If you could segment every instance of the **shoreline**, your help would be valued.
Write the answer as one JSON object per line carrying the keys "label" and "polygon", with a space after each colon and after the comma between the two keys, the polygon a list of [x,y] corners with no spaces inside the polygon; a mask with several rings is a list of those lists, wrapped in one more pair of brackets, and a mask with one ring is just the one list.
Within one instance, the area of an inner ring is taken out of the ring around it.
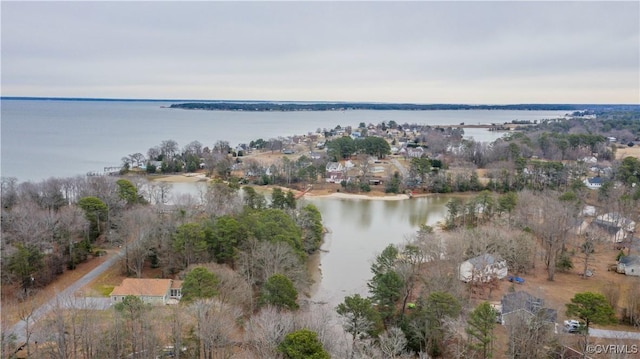
{"label": "shoreline", "polygon": [[[297,196],[297,199],[314,198],[320,198],[356,200],[367,200],[396,201],[409,200],[413,198],[418,198],[442,195],[439,193],[422,193],[410,195],[406,194],[389,194],[379,191],[368,192],[368,194],[358,193],[338,192],[330,190],[316,190],[312,189],[306,192],[293,189],[287,187],[277,186],[284,191],[291,191]],[[214,181],[200,172],[193,174],[174,174],[150,176],[146,178],[150,181],[172,183],[190,183],[209,182]],[[242,185],[252,187],[261,192],[269,192],[276,186]],[[460,196],[468,195],[470,193],[459,193]]]}
{"label": "shoreline", "polygon": [[[395,201],[411,199],[411,197],[406,194],[399,194],[389,195],[377,192],[369,194],[337,192],[325,193],[314,193],[313,190],[303,193],[303,192],[285,187],[279,187],[285,190],[290,190],[296,194],[302,194],[301,198],[328,198],[351,199],[376,200]],[[209,182],[213,179],[208,178],[203,174],[195,173],[197,174],[178,174],[160,175],[151,177],[147,177],[149,181],[153,181],[171,183],[186,183]],[[247,185],[253,187],[268,190],[272,190],[272,186],[265,186]],[[412,197],[421,197],[426,195],[422,194],[420,195],[415,195]]]}

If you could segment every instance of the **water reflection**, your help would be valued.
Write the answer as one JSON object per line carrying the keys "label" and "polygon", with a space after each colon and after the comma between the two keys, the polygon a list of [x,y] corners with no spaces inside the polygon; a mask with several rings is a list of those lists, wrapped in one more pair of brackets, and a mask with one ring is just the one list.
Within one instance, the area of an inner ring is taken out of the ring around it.
{"label": "water reflection", "polygon": [[315,204],[322,214],[324,223],[330,232],[326,236],[320,257],[321,280],[313,300],[328,302],[335,305],[342,301],[345,296],[357,293],[367,295],[366,281],[371,277],[370,268],[373,259],[390,243],[397,244],[414,235],[422,224],[433,225],[445,218],[448,196],[433,196],[397,201],[325,198],[308,198],[304,201]]}
{"label": "water reflection", "polygon": [[[434,226],[446,217],[446,204],[452,195],[434,195],[433,196],[394,201],[380,200],[332,198],[328,197],[306,197],[300,200],[300,204],[313,203],[322,214],[324,225],[329,231],[326,235],[319,258],[314,258],[320,269],[319,283],[315,289],[313,299],[317,301],[323,301],[335,305],[343,301],[345,296],[355,294],[368,295],[366,284],[371,277],[370,267],[373,260],[388,244],[399,244],[415,234],[422,224]],[[174,183],[172,195],[189,194],[198,199],[206,189],[206,185],[199,183]],[[314,263],[313,271],[317,268]]]}

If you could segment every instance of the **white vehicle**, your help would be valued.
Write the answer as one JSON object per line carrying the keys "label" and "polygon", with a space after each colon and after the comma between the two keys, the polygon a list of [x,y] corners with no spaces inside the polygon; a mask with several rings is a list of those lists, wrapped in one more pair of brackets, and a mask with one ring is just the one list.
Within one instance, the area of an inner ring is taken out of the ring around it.
{"label": "white vehicle", "polygon": [[584,323],[582,323],[577,320],[565,320],[564,323],[564,331],[570,333],[577,333],[581,331],[584,326]]}

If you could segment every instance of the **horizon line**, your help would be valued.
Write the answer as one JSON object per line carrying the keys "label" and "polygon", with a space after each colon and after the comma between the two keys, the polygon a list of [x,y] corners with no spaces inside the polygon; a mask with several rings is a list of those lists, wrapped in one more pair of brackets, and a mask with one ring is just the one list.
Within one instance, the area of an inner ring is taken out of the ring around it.
{"label": "horizon line", "polygon": [[172,99],[168,98],[164,99],[160,98],[151,99],[139,98],[120,98],[98,97],[60,97],[30,96],[0,96],[0,100],[39,100],[62,101],[108,101],[139,102],[190,102],[247,103],[294,103],[337,104],[367,104],[428,105],[454,105],[477,106],[506,106],[529,105],[563,105],[580,106],[584,105],[611,106],[636,106],[640,107],[640,104],[626,103],[578,103],[558,102],[554,103],[550,102],[543,102],[537,103],[533,102],[511,103],[465,103],[461,102],[455,103],[429,103],[407,102],[388,102],[366,101],[337,101],[315,100],[256,100],[236,99],[232,100],[212,99]]}

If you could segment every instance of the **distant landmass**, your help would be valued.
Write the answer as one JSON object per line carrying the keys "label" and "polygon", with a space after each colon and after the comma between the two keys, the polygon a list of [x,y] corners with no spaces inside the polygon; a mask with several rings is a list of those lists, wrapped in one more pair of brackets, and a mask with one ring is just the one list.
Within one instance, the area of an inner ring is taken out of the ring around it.
{"label": "distant landmass", "polygon": [[466,104],[430,104],[396,103],[355,102],[291,101],[243,100],[207,100],[173,99],[140,99],[118,98],[81,98],[59,97],[21,97],[1,96],[0,100],[63,101],[94,101],[159,102],[181,102],[170,105],[169,108],[197,110],[240,111],[254,111],[258,112],[275,111],[335,111],[358,110],[389,110],[412,111],[447,110],[516,110],[549,111],[640,111],[640,104],[507,104],[503,105],[491,104],[470,105]]}
{"label": "distant landmass", "polygon": [[298,103],[268,102],[254,102],[250,103],[236,102],[190,102],[170,105],[170,108],[197,110],[242,111],[264,112],[269,111],[336,111],[359,110],[390,110],[413,111],[446,110],[520,110],[543,111],[601,111],[605,110],[632,111],[640,111],[640,105],[574,104],[523,104],[501,105],[477,105],[455,104],[409,104],[379,103]]}

